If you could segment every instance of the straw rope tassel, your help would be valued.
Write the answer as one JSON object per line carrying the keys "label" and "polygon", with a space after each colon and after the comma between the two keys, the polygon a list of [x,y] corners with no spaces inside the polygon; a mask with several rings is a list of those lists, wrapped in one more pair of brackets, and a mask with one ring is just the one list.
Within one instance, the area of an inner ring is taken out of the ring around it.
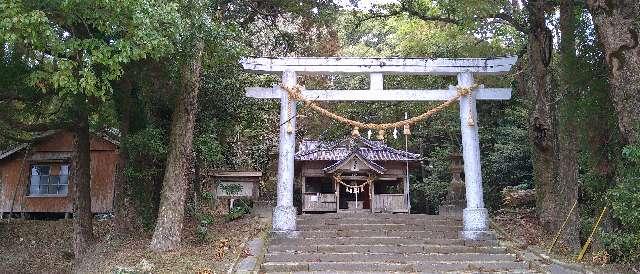
{"label": "straw rope tassel", "polygon": [[468,126],[474,126],[475,124],[475,122],[471,108],[468,113],[468,115],[467,122]]}
{"label": "straw rope tassel", "polygon": [[287,124],[286,131],[288,133],[292,133],[293,131],[292,119],[292,108],[291,106],[292,102],[288,102],[287,120]]}
{"label": "straw rope tassel", "polygon": [[359,128],[358,127],[354,127],[351,133],[351,134],[353,137],[357,137],[360,136]]}

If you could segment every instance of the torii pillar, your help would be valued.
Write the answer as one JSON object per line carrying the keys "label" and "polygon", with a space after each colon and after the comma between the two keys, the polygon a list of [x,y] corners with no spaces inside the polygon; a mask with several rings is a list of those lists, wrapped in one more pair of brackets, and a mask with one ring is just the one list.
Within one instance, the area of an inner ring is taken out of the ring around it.
{"label": "torii pillar", "polygon": [[[282,83],[287,86],[295,86],[297,73],[314,74],[328,74],[351,73],[370,74],[370,90],[302,90],[302,96],[317,101],[446,101],[457,95],[457,90],[453,87],[442,90],[385,90],[383,86],[384,74],[417,75],[457,75],[459,87],[471,87],[474,83],[473,74],[494,75],[507,73],[516,61],[517,57],[509,57],[493,59],[477,58],[449,59],[393,58],[311,57],[292,57],[288,58],[246,58],[240,62],[246,70],[257,72],[282,73]],[[467,207],[463,211],[463,229],[460,233],[461,238],[468,240],[480,240],[495,239],[494,234],[489,230],[487,209],[484,208],[476,100],[506,100],[511,98],[511,88],[485,88],[481,86],[477,88],[470,94],[461,97],[459,102],[463,151]],[[246,93],[248,97],[268,99],[280,99],[280,133],[277,187],[277,202],[273,216],[273,232],[287,236],[295,236],[297,211],[293,204],[294,167],[296,116],[296,103],[290,100],[287,92],[278,86],[270,88],[249,87]]]}
{"label": "torii pillar", "polygon": [[[295,138],[297,109],[296,102],[289,99],[288,92],[281,90],[280,106],[279,151],[277,178],[277,203],[273,213],[272,224],[273,232],[281,234],[290,234],[297,229],[296,222],[297,209],[293,206],[294,172]],[[289,86],[293,86],[297,84],[296,76],[296,72],[290,71],[284,71],[282,74],[282,84]]]}
{"label": "torii pillar", "polygon": [[[478,128],[478,118],[476,106],[476,93],[472,92],[471,94],[461,97],[459,103],[464,166],[466,198],[467,207],[463,211],[463,231],[460,232],[462,238],[473,240],[490,240],[495,238],[494,234],[490,232],[488,222],[489,217],[488,212],[484,205],[481,168],[480,159],[480,152]],[[465,72],[457,75],[458,81],[458,86],[464,87],[468,87],[474,84],[473,74],[469,72]]]}

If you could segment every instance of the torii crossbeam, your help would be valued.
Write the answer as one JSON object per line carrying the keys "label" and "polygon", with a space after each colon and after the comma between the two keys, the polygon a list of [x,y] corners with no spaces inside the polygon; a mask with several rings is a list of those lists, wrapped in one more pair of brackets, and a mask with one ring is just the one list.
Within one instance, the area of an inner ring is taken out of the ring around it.
{"label": "torii crossbeam", "polygon": [[[305,90],[301,92],[304,97],[318,101],[447,101],[458,94],[454,87],[438,90],[385,90],[383,84],[384,75],[457,75],[458,86],[469,87],[474,84],[474,75],[498,75],[508,73],[518,57],[508,57],[493,59],[476,58],[454,59],[388,58],[321,57],[317,58],[303,57],[291,58],[246,58],[240,61],[245,70],[262,73],[278,73],[282,75],[282,84],[288,86],[296,86],[298,74],[370,74],[370,90]],[[463,220],[464,226],[461,235],[464,239],[474,240],[491,239],[495,237],[489,230],[487,210],[484,205],[483,197],[476,100],[508,100],[511,96],[511,88],[485,88],[481,86],[472,93],[461,97],[459,102],[467,204],[463,212]],[[277,202],[273,216],[273,231],[287,235],[295,235],[296,227],[296,210],[293,203],[294,165],[296,113],[296,102],[289,99],[288,93],[279,86],[267,88],[253,87],[245,89],[248,97],[267,99],[277,99],[281,100],[278,173],[277,184]],[[287,121],[294,130],[287,130]]]}

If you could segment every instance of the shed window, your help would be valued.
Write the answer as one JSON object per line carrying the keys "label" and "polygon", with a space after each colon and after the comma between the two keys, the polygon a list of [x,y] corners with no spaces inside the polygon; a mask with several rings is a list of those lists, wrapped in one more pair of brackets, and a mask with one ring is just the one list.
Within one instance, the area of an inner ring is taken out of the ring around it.
{"label": "shed window", "polygon": [[68,193],[69,164],[35,164],[31,166],[31,173],[30,180],[29,195],[67,195]]}

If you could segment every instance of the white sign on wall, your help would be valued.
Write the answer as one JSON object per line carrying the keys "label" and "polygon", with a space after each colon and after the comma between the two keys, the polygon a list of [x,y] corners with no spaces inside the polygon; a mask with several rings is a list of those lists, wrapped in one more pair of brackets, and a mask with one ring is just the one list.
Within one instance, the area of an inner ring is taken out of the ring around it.
{"label": "white sign on wall", "polygon": [[219,182],[217,188],[216,193],[218,197],[253,197],[253,188],[254,182],[232,182],[228,181],[226,182]]}

